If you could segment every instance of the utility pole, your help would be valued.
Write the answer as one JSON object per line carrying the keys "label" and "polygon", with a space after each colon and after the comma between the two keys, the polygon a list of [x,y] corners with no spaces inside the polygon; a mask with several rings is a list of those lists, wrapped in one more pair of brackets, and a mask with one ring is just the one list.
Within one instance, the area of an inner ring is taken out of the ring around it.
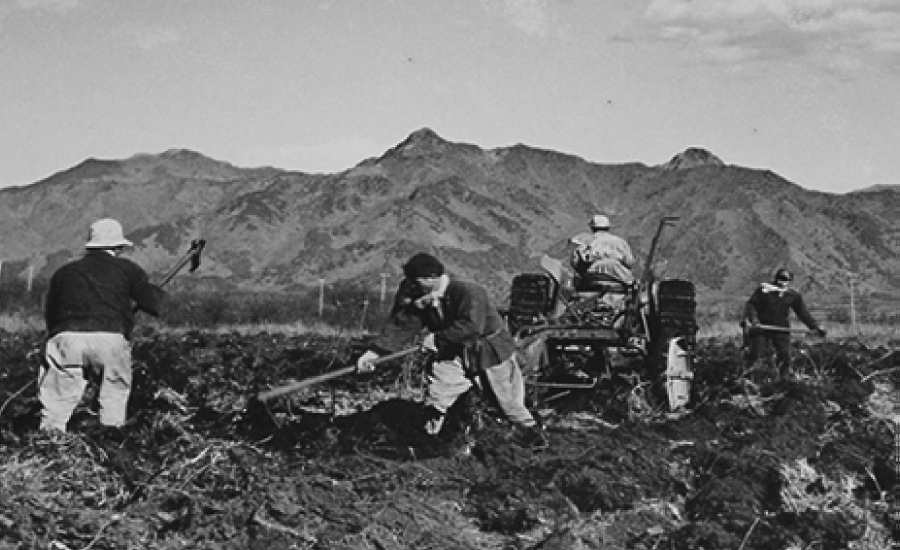
{"label": "utility pole", "polygon": [[363,305],[362,312],[360,320],[360,331],[364,331],[365,325],[366,316],[369,304],[369,300],[367,296],[364,300]]}
{"label": "utility pole", "polygon": [[380,300],[383,305],[386,298],[386,280],[389,274],[385,273],[380,273],[381,279]]}
{"label": "utility pole", "polygon": [[856,317],[855,294],[855,284],[857,280],[857,275],[851,272],[848,272],[848,279],[850,291],[850,312],[851,330],[855,332],[857,328]]}
{"label": "utility pole", "polygon": [[319,281],[319,316],[322,317],[324,310],[324,284],[325,280],[320,278]]}

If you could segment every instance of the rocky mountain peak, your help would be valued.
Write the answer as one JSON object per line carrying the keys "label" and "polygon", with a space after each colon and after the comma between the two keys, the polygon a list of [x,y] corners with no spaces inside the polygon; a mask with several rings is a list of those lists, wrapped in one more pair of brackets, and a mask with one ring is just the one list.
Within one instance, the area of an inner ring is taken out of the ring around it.
{"label": "rocky mountain peak", "polygon": [[388,154],[396,154],[408,158],[415,158],[442,154],[450,144],[430,128],[423,128],[413,132],[403,141],[394,148],[389,151]]}
{"label": "rocky mountain peak", "polygon": [[181,148],[173,148],[165,151],[159,155],[161,158],[174,159],[207,159],[209,158],[193,150]]}
{"label": "rocky mountain peak", "polygon": [[692,147],[676,155],[669,161],[661,166],[665,170],[678,170],[689,169],[701,166],[724,166],[723,161],[713,154],[705,149],[701,148]]}
{"label": "rocky mountain peak", "polygon": [[242,176],[242,170],[227,162],[217,160],[195,151],[182,148],[172,148],[158,154],[138,153],[120,163],[120,170],[131,175],[152,174],[156,179],[164,175],[179,178],[193,178],[202,177],[220,180],[233,178]]}
{"label": "rocky mountain peak", "polygon": [[439,136],[436,132],[429,128],[425,127],[411,133],[404,142],[400,143],[401,147],[404,145],[433,145],[447,143],[444,139]]}

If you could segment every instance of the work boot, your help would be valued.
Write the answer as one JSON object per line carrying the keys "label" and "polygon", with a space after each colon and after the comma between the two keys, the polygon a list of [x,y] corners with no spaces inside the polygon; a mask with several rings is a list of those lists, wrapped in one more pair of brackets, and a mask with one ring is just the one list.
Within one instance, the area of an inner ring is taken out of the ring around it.
{"label": "work boot", "polygon": [[528,427],[524,427],[516,439],[517,442],[524,447],[530,448],[534,450],[545,448],[549,446],[549,442],[542,428],[537,425]]}

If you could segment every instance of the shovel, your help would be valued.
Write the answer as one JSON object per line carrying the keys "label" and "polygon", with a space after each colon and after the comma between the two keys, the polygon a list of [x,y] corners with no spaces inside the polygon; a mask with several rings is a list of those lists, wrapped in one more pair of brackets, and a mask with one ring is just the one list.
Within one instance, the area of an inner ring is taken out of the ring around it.
{"label": "shovel", "polygon": [[[316,376],[278,387],[257,394],[256,400],[263,402],[336,378],[356,372],[357,368],[355,365],[332,371]],[[399,351],[395,353],[380,357],[371,363],[373,366],[409,355],[422,349],[418,346]]]}

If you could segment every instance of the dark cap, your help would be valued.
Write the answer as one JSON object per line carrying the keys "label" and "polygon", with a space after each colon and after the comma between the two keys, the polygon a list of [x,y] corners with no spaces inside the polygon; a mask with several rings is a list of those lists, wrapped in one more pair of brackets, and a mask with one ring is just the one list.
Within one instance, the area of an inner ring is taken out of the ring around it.
{"label": "dark cap", "polygon": [[788,269],[784,268],[780,268],[775,272],[774,277],[774,281],[793,281],[793,275]]}
{"label": "dark cap", "polygon": [[430,278],[440,276],[444,274],[444,266],[438,259],[433,256],[426,253],[418,253],[410,258],[403,267],[403,272],[406,277],[411,279],[422,278]]}

